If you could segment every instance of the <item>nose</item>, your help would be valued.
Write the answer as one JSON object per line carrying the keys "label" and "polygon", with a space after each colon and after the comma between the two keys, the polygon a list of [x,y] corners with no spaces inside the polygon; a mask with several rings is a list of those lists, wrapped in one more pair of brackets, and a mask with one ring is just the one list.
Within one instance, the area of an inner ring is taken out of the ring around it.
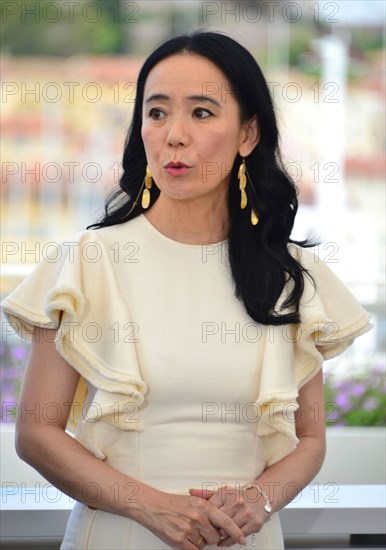
{"label": "nose", "polygon": [[187,146],[189,139],[188,130],[186,124],[186,120],[184,123],[183,117],[175,117],[170,120],[170,125],[168,131],[167,140],[169,147],[174,147]]}

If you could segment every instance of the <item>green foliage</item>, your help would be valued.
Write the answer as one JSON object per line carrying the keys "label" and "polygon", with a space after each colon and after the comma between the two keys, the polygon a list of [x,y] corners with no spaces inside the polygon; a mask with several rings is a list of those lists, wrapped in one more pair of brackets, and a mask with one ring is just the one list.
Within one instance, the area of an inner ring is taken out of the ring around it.
{"label": "green foliage", "polygon": [[288,54],[289,64],[292,66],[298,66],[302,63],[302,59],[304,55],[309,49],[312,38],[312,28],[302,27],[301,31],[297,30],[297,32],[293,34],[290,41]]}
{"label": "green foliage", "polygon": [[353,31],[351,37],[351,49],[355,52],[365,54],[374,50],[381,50],[384,46],[384,41],[383,30],[381,25],[379,29],[370,28],[372,29],[362,29],[360,28]]}
{"label": "green foliage", "polygon": [[84,3],[62,3],[57,0],[42,0],[33,2],[0,2],[0,15],[3,22],[1,44],[3,53],[10,55],[35,55],[66,56],[78,54],[115,54],[124,52],[126,41],[125,19],[119,9],[119,2],[115,0],[94,0],[86,11]]}

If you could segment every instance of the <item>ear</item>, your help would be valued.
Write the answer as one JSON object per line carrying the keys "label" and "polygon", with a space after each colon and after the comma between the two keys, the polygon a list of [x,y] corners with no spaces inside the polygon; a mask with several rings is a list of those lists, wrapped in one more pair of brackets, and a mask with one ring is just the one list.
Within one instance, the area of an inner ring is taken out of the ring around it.
{"label": "ear", "polygon": [[260,130],[258,122],[257,116],[255,116],[246,122],[242,126],[242,140],[239,147],[239,153],[241,157],[247,157],[253,150],[259,141],[260,137]]}

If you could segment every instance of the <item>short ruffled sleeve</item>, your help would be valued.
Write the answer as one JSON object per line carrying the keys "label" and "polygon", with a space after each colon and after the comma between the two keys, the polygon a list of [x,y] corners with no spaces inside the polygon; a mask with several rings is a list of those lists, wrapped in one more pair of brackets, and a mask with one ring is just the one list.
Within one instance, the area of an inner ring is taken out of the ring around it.
{"label": "short ruffled sleeve", "polygon": [[80,440],[99,458],[105,458],[93,436],[93,426],[101,420],[124,430],[142,430],[138,415],[128,415],[126,410],[132,410],[133,404],[138,408],[143,403],[146,386],[140,375],[135,344],[137,340],[139,328],[130,316],[130,312],[117,283],[113,262],[108,249],[96,231],[84,231],[62,243],[47,248],[48,252],[34,270],[1,304],[8,322],[22,338],[31,340],[34,326],[57,329],[55,344],[57,350],[82,376],[75,399],[82,394],[81,389],[85,387],[84,379],[97,389],[92,402],[87,404],[87,413],[83,412],[83,403],[74,401],[73,410],[76,405],[83,415]]}
{"label": "short ruffled sleeve", "polygon": [[[295,427],[295,413],[298,408],[297,398],[301,387],[314,377],[321,368],[324,359],[329,359],[343,352],[359,336],[371,329],[370,316],[362,307],[348,289],[330,269],[310,251],[291,245],[290,252],[305,268],[312,277],[314,282],[304,274],[304,288],[299,309],[301,321],[299,325],[267,326],[261,375],[259,396],[257,401],[261,414],[257,429],[258,434],[263,438],[266,454],[267,466],[277,462],[293,450],[298,442]],[[282,303],[289,290],[285,290],[280,300]]]}
{"label": "short ruffled sleeve", "polygon": [[323,359],[327,360],[337,356],[347,349],[357,337],[370,330],[372,326],[369,313],[361,306],[350,291],[325,263],[308,250],[297,247],[291,247],[314,281],[314,285],[308,276],[304,277],[305,285],[300,305],[300,312],[301,322],[296,331],[296,368],[295,375],[296,383],[299,388],[314,376],[321,366]]}

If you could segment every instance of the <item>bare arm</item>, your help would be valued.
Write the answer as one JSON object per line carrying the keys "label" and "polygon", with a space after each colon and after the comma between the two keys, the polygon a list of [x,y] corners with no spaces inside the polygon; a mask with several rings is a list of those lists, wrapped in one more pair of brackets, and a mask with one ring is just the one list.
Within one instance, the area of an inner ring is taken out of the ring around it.
{"label": "bare arm", "polygon": [[[218,528],[225,529],[233,541],[244,543],[242,531],[225,513],[209,503],[203,503],[199,497],[174,495],[160,491],[119,472],[96,457],[77,441],[65,432],[71,405],[80,375],[57,353],[53,343],[55,331],[36,328],[21,395],[16,428],[16,448],[20,457],[34,467],[48,480],[59,489],[82,503],[133,519],[146,526],[167,543],[182,549],[196,550],[197,546],[191,543],[202,536],[213,545],[220,540]],[[96,481],[98,485],[99,496],[97,504],[91,491],[85,491],[85,486],[94,487]],[[50,415],[41,413],[49,410],[49,403],[55,404],[55,418],[50,421]],[[133,500],[133,483],[138,490]],[[120,491],[113,491],[112,487],[118,484]],[[34,414],[26,414],[31,410],[39,411]]]}
{"label": "bare arm", "polygon": [[[325,433],[323,384],[322,373],[321,371],[300,389],[298,398],[299,408],[296,414],[296,432],[299,439],[299,443],[295,450],[278,462],[266,469],[256,481],[264,492],[268,494],[272,505],[272,511],[276,512],[289,503],[302,489],[308,485],[319,471],[325,457]],[[242,528],[245,535],[259,531],[269,516],[264,509],[264,501],[254,488],[246,489],[247,497],[240,493],[239,497],[235,499],[234,490],[230,490],[228,495],[226,489],[213,493],[196,489],[190,491],[191,495],[201,496],[213,502],[232,517]],[[224,538],[219,546],[230,546],[234,543],[228,538]]]}
{"label": "bare arm", "polygon": [[322,370],[300,389],[298,398],[299,408],[295,415],[296,427],[296,432],[299,442],[295,450],[281,460],[265,470],[257,481],[264,491],[270,494],[273,511],[278,511],[286,505],[305,487],[311,482],[321,468],[325,455],[325,445],[324,400]]}

